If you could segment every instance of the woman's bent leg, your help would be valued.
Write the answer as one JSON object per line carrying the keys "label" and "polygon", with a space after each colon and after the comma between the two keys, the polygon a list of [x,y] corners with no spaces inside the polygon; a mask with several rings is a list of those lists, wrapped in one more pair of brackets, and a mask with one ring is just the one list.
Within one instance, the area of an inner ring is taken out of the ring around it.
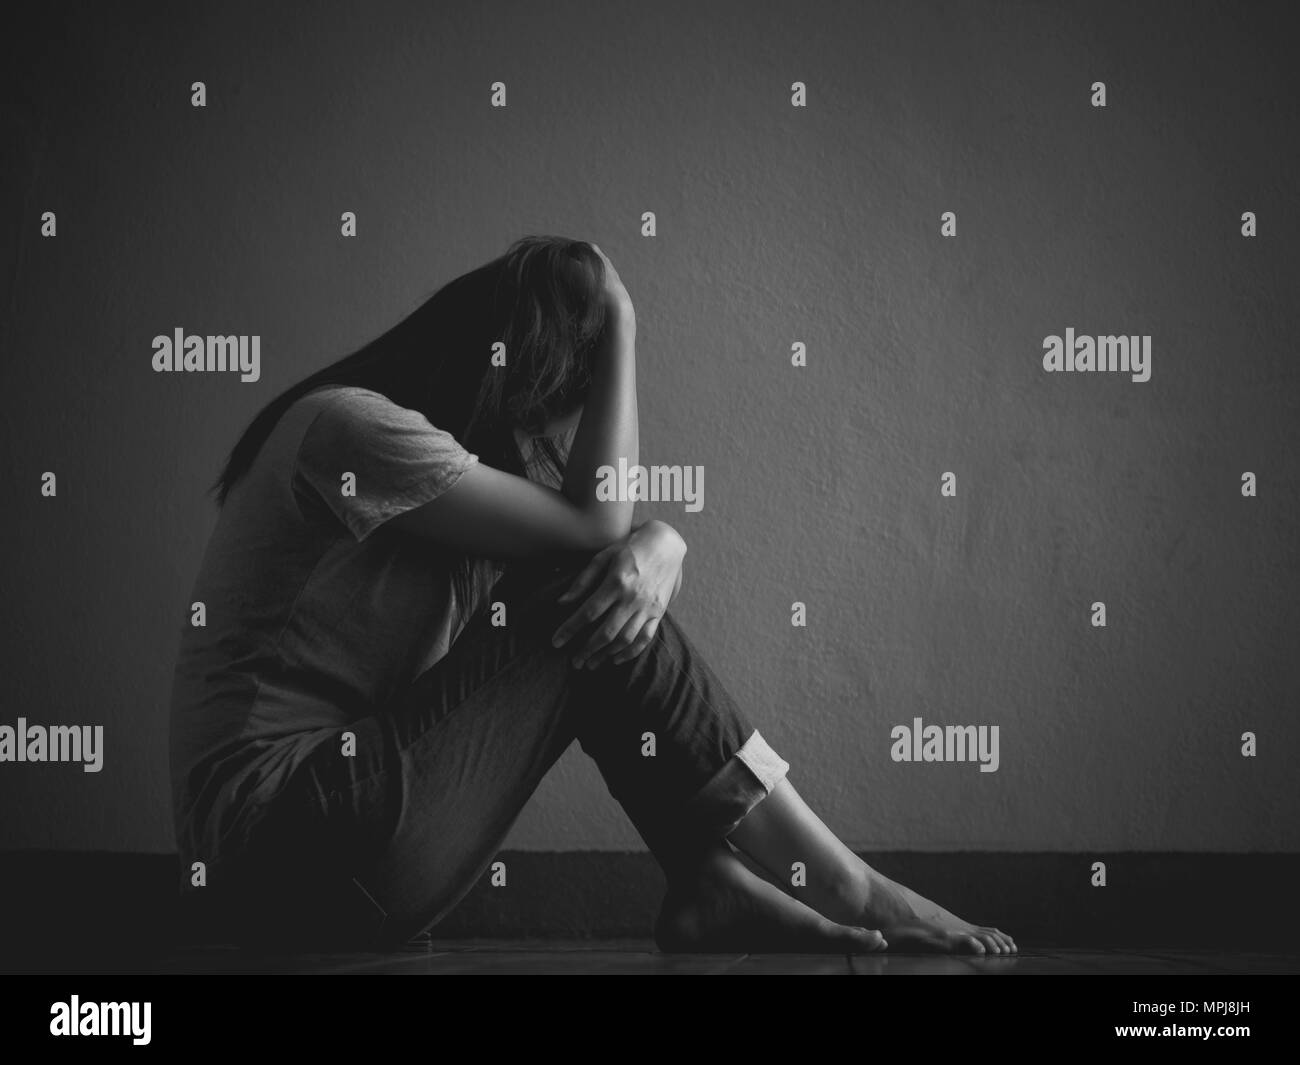
{"label": "woman's bent leg", "polygon": [[[249,854],[244,876],[265,925],[385,944],[406,940],[446,916],[487,869],[514,821],[542,778],[574,737],[595,760],[604,778],[670,876],[722,840],[772,789],[789,768],[748,724],[675,621],[665,616],[649,649],[630,662],[589,671],[574,668],[566,651],[551,646],[551,635],[573,608],[554,602],[574,577],[572,567],[519,568],[498,583],[491,597],[506,604],[506,625],[494,626],[488,609],[473,618],[447,655],[381,712],[360,719],[319,745],[265,818],[256,854]],[[344,731],[354,734],[352,753],[345,753]]]}

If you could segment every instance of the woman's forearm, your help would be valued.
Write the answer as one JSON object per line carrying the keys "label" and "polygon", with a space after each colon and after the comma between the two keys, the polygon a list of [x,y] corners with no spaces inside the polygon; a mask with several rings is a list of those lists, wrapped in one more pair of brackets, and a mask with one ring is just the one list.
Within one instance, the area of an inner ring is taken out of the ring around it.
{"label": "woman's forearm", "polygon": [[594,359],[591,383],[581,417],[568,455],[562,493],[575,505],[590,513],[612,540],[626,536],[631,529],[634,501],[618,498],[602,500],[597,497],[601,466],[618,469],[620,458],[625,459],[629,467],[637,465],[639,453],[635,355],[636,320],[630,300],[611,305],[603,338]]}

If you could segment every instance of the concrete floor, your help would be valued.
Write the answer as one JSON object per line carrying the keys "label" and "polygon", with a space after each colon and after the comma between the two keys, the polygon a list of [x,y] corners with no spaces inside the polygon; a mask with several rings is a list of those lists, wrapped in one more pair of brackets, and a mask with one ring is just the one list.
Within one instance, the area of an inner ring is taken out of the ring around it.
{"label": "concrete floor", "polygon": [[[861,957],[776,954],[662,954],[647,940],[558,941],[554,940],[446,940],[391,953],[256,955],[234,949],[205,948],[149,957],[103,961],[115,971],[178,973],[504,974],[818,974],[913,975],[917,974],[988,975],[1091,975],[1266,974],[1300,973],[1300,955],[1247,952],[1206,952],[1164,949],[1136,950],[1026,949],[1012,957],[960,957],[890,954]],[[100,969],[98,964],[77,965],[77,971]]]}

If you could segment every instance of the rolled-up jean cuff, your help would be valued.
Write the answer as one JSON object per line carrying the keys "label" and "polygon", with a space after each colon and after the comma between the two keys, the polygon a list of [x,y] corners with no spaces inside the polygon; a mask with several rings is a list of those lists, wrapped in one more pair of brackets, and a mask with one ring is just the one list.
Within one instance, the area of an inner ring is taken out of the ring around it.
{"label": "rolled-up jean cuff", "polygon": [[689,801],[686,811],[694,831],[701,832],[712,838],[726,838],[761,800],[765,798],[788,773],[790,765],[772,749],[757,730],[746,741],[722,767]]}

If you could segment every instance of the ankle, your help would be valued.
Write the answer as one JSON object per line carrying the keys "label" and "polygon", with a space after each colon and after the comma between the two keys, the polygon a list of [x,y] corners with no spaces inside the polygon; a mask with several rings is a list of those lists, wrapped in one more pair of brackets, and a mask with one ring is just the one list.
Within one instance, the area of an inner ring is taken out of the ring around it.
{"label": "ankle", "polygon": [[716,842],[702,848],[674,851],[661,848],[657,856],[667,882],[668,894],[674,898],[691,898],[724,871],[727,861],[734,858],[730,848],[725,842]]}
{"label": "ankle", "polygon": [[842,883],[837,886],[837,894],[841,905],[849,909],[851,916],[838,919],[872,928],[880,928],[914,920],[917,916],[906,893],[899,884],[859,860],[857,867],[846,871]]}
{"label": "ankle", "polygon": [[865,863],[854,856],[830,877],[828,905],[823,915],[832,920],[858,926],[870,909],[870,904],[875,890],[873,880],[878,875]]}

